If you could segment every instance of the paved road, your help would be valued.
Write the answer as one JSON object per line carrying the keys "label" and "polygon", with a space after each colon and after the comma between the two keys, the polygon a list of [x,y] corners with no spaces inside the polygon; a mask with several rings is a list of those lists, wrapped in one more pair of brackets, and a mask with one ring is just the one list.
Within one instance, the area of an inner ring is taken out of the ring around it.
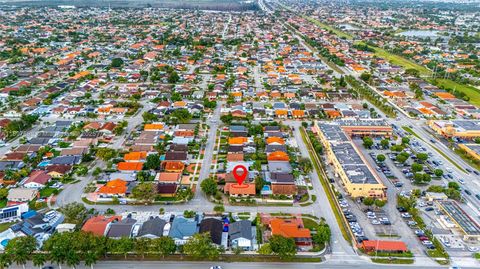
{"label": "paved road", "polygon": [[[134,269],[138,268],[147,269],[167,268],[184,269],[209,269],[211,266],[216,265],[222,266],[223,269],[247,269],[260,268],[265,269],[269,268],[286,269],[299,269],[297,268],[308,269],[324,268],[327,269],[350,269],[354,268],[359,269],[382,269],[386,268],[393,269],[407,268],[416,269],[428,268],[421,265],[420,266],[412,265],[388,265],[372,264],[365,261],[356,262],[354,263],[337,260],[339,261],[329,261],[321,263],[300,263],[230,263],[208,262],[176,262],[154,261],[102,261],[97,263],[94,267],[97,268],[108,269],[110,268],[115,269],[120,268],[125,269],[130,268]],[[86,266],[82,265],[75,267],[79,269],[91,268]],[[21,266],[14,265],[9,268],[15,269],[22,268]],[[429,267],[430,268],[449,268],[447,267],[437,266]],[[31,264],[27,264],[26,268],[35,268]],[[461,267],[464,268],[479,268],[473,266],[471,267]],[[63,266],[63,268],[68,268],[70,267]],[[56,265],[54,268],[58,268]]]}

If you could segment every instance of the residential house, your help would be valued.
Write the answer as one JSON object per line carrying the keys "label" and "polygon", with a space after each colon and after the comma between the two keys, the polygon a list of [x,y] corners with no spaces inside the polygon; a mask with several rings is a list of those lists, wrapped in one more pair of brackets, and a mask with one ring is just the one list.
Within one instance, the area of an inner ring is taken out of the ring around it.
{"label": "residential house", "polygon": [[213,218],[207,218],[202,220],[200,224],[199,233],[204,233],[208,232],[213,243],[217,244],[218,245],[222,245],[223,221]]}
{"label": "residential house", "polygon": [[252,225],[251,221],[247,220],[240,220],[229,224],[229,228],[228,232],[229,238],[229,246],[233,248],[240,248],[245,251],[253,250],[253,237],[254,235],[252,231]]}
{"label": "residential house", "polygon": [[197,234],[197,221],[193,219],[188,219],[181,216],[176,216],[178,217],[175,217],[172,223],[171,228],[169,232],[169,236],[175,240],[175,244],[178,245],[182,245],[186,243],[188,239],[192,237],[196,232]]}
{"label": "residential house", "polygon": [[104,236],[107,230],[108,230],[111,223],[116,222],[122,219],[122,217],[120,216],[114,216],[108,217],[100,215],[101,216],[95,216],[87,220],[83,226],[81,230],[85,232],[90,232],[98,236]]}
{"label": "residential house", "polygon": [[152,239],[164,236],[164,229],[166,225],[171,225],[166,222],[166,221],[162,219],[157,216],[158,217],[152,217],[148,220],[143,223],[138,232],[137,237],[144,238],[148,238]]}

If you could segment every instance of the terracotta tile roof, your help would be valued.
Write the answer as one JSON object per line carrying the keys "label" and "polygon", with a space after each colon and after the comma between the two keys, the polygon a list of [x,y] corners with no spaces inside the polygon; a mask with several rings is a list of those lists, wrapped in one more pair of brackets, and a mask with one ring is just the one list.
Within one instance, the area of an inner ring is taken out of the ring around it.
{"label": "terracotta tile roof", "polygon": [[256,193],[255,184],[249,184],[245,183],[241,185],[238,185],[238,183],[226,183],[224,190],[225,193],[229,193],[231,195],[255,195]]}
{"label": "terracotta tile roof", "polygon": [[277,151],[270,153],[267,158],[268,161],[289,161],[289,158],[288,154],[282,151]]}
{"label": "terracotta tile roof", "polygon": [[244,159],[244,154],[242,153],[231,153],[227,154],[227,161],[231,161],[229,162],[236,161],[243,161]]}
{"label": "terracotta tile roof", "polygon": [[268,137],[266,140],[266,142],[268,145],[273,144],[281,144],[281,145],[285,144],[285,142],[282,138],[278,137]]}
{"label": "terracotta tile roof", "polygon": [[180,179],[181,173],[169,172],[159,172],[156,179],[160,182],[178,182]]}
{"label": "terracotta tile roof", "polygon": [[229,144],[232,145],[242,145],[248,141],[249,140],[245,137],[231,137],[233,138],[229,138]]}
{"label": "terracotta tile roof", "polygon": [[144,130],[163,130],[164,127],[163,124],[145,124],[144,126]]}
{"label": "terracotta tile roof", "polygon": [[124,155],[124,160],[127,161],[134,161],[145,160],[147,156],[147,152],[145,151],[142,151],[138,152],[131,152]]}
{"label": "terracotta tile roof", "polygon": [[108,182],[98,190],[98,193],[105,194],[125,194],[127,190],[127,182],[123,180],[119,179],[116,179]]}
{"label": "terracotta tile roof", "polygon": [[276,218],[271,220],[270,221],[270,228],[273,235],[280,235],[289,238],[310,238],[311,234],[309,229],[303,228],[303,222],[299,219],[282,219]]}
{"label": "terracotta tile roof", "polygon": [[163,163],[164,166],[164,170],[168,172],[173,171],[183,171],[185,167],[185,165],[183,162],[175,161],[167,161]]}
{"label": "terracotta tile roof", "polygon": [[120,162],[117,164],[117,168],[118,170],[133,171],[138,171],[142,170],[143,166],[143,163],[139,162]]}
{"label": "terracotta tile roof", "polygon": [[118,221],[122,219],[122,217],[120,216],[104,217],[106,216],[96,216],[91,218],[86,221],[82,228],[82,231],[89,232],[99,236],[103,236],[107,227],[108,224],[115,220]]}

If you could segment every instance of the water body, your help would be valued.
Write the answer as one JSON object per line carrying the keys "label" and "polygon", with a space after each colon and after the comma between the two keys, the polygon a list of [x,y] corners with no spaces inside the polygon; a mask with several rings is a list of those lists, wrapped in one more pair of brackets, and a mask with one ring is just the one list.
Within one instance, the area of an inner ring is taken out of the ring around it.
{"label": "water body", "polygon": [[439,33],[439,31],[433,30],[410,30],[399,33],[398,35],[406,36],[407,37],[424,38],[431,37],[429,38],[434,38],[440,36]]}

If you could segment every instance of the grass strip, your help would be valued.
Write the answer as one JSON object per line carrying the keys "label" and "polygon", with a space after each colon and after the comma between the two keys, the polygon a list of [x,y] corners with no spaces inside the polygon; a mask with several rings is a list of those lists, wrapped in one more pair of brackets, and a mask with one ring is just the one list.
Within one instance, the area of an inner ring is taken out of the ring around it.
{"label": "grass strip", "polygon": [[396,258],[392,259],[386,258],[371,258],[372,262],[376,263],[385,264],[412,264],[414,263],[414,259],[400,259]]}
{"label": "grass strip", "polygon": [[319,159],[317,155],[313,149],[310,141],[306,134],[304,127],[300,128],[302,138],[304,142],[307,146],[310,157],[313,161],[314,166],[323,188],[325,191],[327,198],[334,213],[337,222],[341,231],[342,235],[347,242],[352,243],[352,238],[347,230],[348,228],[346,223],[343,217],[343,213],[340,212],[339,206],[334,196],[333,190],[331,189],[330,184],[324,176],[319,172],[324,170],[321,166]]}

